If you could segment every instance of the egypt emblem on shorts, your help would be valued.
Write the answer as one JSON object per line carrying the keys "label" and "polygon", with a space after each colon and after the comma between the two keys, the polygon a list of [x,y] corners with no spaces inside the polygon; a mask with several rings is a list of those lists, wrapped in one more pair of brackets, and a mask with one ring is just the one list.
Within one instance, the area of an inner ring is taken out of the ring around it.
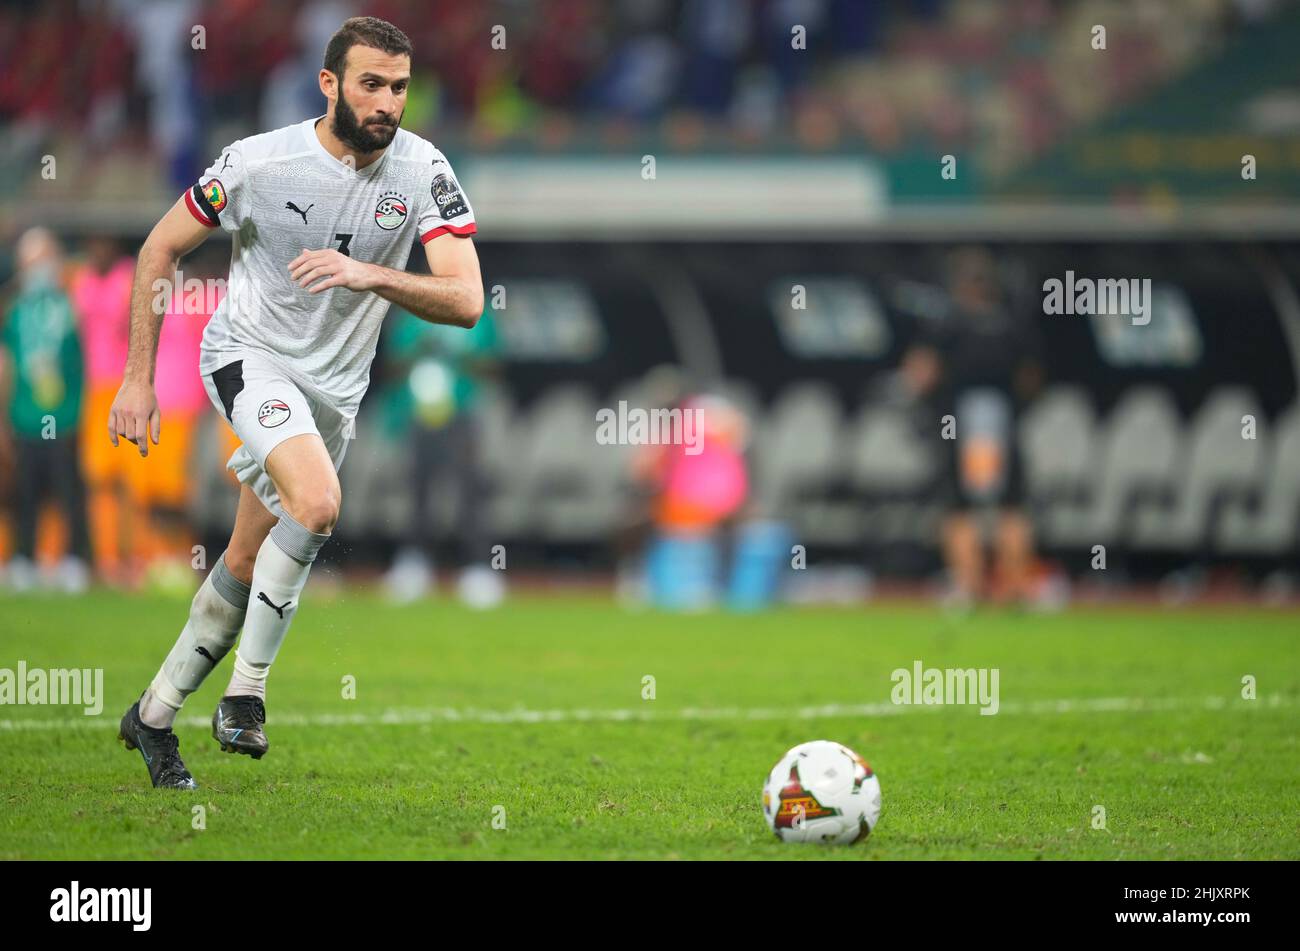
{"label": "egypt emblem on shorts", "polygon": [[405,222],[408,212],[408,205],[405,197],[395,192],[388,192],[382,196],[375,210],[375,222],[382,230],[394,230],[398,228]]}
{"label": "egypt emblem on shorts", "polygon": [[291,414],[291,410],[287,403],[281,400],[272,398],[262,403],[258,411],[258,421],[264,428],[275,428],[288,420]]}

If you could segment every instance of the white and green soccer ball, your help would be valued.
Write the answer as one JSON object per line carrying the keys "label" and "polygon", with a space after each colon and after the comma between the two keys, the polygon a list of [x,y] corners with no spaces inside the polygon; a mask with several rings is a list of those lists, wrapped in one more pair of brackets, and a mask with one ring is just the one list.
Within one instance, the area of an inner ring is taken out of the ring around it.
{"label": "white and green soccer ball", "polygon": [[878,779],[867,761],[844,745],[832,741],[818,740],[801,744],[788,751],[771,770],[764,785],[762,797],[764,816],[770,829],[784,842],[811,842],[827,844],[851,844],[865,839],[876,826],[881,810],[881,791]]}

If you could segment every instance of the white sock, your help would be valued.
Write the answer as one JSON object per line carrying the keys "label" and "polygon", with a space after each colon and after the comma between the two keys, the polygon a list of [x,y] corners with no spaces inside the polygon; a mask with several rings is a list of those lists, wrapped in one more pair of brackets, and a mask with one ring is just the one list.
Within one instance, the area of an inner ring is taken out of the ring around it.
{"label": "white sock", "polygon": [[298,605],[299,598],[319,549],[330,536],[309,531],[285,513],[272,529],[257,552],[251,584],[251,596],[237,653],[234,672],[225,696],[254,695],[264,698],[266,675],[286,635]]}
{"label": "white sock", "polygon": [[267,676],[270,664],[256,665],[246,662],[237,650],[232,675],[224,696],[255,696],[265,700]]}
{"label": "white sock", "polygon": [[243,623],[249,599],[249,586],[235,578],[226,567],[223,553],[192,600],[189,617],[180,635],[140,702],[140,716],[145,725],[157,729],[170,729],[186,697],[195,691],[233,646]]}

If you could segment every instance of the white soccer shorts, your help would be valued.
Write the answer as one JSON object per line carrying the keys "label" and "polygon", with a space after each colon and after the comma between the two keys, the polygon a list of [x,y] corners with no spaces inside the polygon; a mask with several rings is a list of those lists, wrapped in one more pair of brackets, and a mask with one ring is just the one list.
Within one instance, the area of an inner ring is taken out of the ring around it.
{"label": "white soccer shorts", "polygon": [[233,354],[217,371],[203,375],[205,388],[214,406],[228,422],[242,443],[226,464],[240,482],[249,486],[270,512],[278,517],[285,514],[275,485],[265,470],[266,458],[277,445],[294,436],[313,433],[321,437],[337,472],[343,461],[353,422],[293,382],[287,374],[264,356],[251,350]]}

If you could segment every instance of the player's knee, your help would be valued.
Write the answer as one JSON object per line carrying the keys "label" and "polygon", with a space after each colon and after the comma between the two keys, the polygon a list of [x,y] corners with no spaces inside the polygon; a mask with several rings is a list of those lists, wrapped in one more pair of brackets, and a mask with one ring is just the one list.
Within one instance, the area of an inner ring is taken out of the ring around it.
{"label": "player's knee", "polygon": [[313,488],[297,497],[286,507],[294,519],[310,531],[321,534],[329,534],[338,520],[341,506],[341,494],[336,486],[326,486]]}

